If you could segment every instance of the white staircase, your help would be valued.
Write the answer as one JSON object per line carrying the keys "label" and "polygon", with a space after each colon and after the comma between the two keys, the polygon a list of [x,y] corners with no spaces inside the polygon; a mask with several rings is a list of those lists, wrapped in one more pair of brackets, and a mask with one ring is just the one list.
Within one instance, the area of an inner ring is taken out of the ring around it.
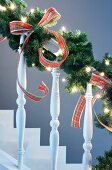
{"label": "white staircase", "polygon": [[[0,151],[0,170],[18,170],[17,165],[17,160],[15,159],[5,152],[1,150]],[[20,170],[31,170],[31,169],[23,165],[23,168]]]}
{"label": "white staircase", "polygon": [[[0,113],[0,158],[3,157],[5,158],[1,161],[0,162],[0,170],[17,170],[17,161],[14,159],[17,159],[17,133],[15,128],[13,128],[14,120],[14,112],[11,110],[5,111],[7,110],[1,110]],[[50,147],[48,146],[40,146],[40,129],[34,128],[26,128],[25,131],[24,147],[25,151],[24,158],[24,163],[27,167],[24,166],[22,170],[29,170],[29,168],[32,170],[50,170]],[[58,166],[58,170],[82,170],[82,164],[66,164],[66,147],[64,146],[60,146],[59,149]],[[15,167],[13,165],[14,163]]]}

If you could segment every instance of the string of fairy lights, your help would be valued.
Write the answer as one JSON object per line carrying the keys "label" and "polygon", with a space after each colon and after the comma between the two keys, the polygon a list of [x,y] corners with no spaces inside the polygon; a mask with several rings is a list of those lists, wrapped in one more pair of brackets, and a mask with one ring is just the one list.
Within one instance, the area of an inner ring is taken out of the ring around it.
{"label": "string of fairy lights", "polygon": [[[5,12],[9,9],[13,11],[17,9],[15,8],[17,8],[15,4],[11,2],[8,6],[7,4],[7,7],[0,5],[0,10],[1,12]],[[21,16],[20,19],[23,23],[26,23],[27,21],[27,16]],[[91,66],[86,66],[85,70],[87,73],[91,72],[92,68]],[[72,89],[72,93],[74,93],[78,92],[78,89],[75,85]],[[106,59],[105,61],[105,65],[108,66],[110,65],[110,63],[109,59]],[[104,109],[104,113],[107,114],[111,111],[106,107]],[[62,51],[60,50],[59,49],[57,53],[55,53],[56,56],[60,56],[58,55],[62,54]],[[61,27],[61,31],[66,32],[66,28],[67,27],[63,26]],[[67,81],[65,77],[64,77],[61,79],[62,83],[66,83],[66,81]],[[45,69],[49,72],[53,71],[52,70],[52,68],[48,67]],[[35,11],[35,9],[33,8],[32,9],[31,7],[30,12],[32,15]],[[80,35],[81,31],[80,30],[76,30],[76,34],[79,35]],[[105,73],[103,72],[100,73],[101,76],[105,76]],[[97,99],[100,99],[101,97],[102,96],[98,94],[97,97]],[[35,65],[33,62],[32,66],[35,67]],[[46,13],[46,10],[45,11]]]}
{"label": "string of fairy lights", "polygon": [[[87,66],[85,70],[87,73],[91,72],[92,67],[88,66]],[[104,107],[104,113],[107,114],[110,112],[110,109],[106,107]],[[105,65],[108,66],[110,65],[110,60],[108,59],[105,60]],[[99,94],[97,94],[97,99],[101,99],[101,95]],[[104,74],[106,73],[102,72],[100,74],[102,77],[106,75]]]}

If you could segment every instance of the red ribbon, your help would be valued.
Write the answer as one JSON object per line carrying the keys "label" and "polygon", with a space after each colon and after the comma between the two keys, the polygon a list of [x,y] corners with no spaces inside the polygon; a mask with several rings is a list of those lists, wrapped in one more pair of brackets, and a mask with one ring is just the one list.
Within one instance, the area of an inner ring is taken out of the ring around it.
{"label": "red ribbon", "polygon": [[[58,42],[60,48],[62,52],[62,56],[63,56],[61,61],[51,61],[45,58],[42,53],[43,49],[43,47],[42,47],[38,49],[39,59],[40,63],[45,67],[49,67],[54,68],[59,67],[66,59],[69,53],[69,51],[65,41],[63,37],[57,32],[50,30],[47,28],[45,27],[49,27],[53,25],[58,21],[56,20],[59,20],[61,16],[54,8],[49,8],[46,12],[43,17],[38,24],[37,27],[39,26],[43,26],[45,31],[48,33],[49,33],[55,37],[57,42]],[[35,29],[36,28],[31,25],[26,23],[24,23],[21,21],[12,21],[14,22],[10,22],[10,32],[15,35],[20,35],[24,33],[28,33],[28,36],[26,38],[22,47],[21,54],[22,52],[26,46],[28,42],[30,37],[34,31]]]}
{"label": "red ribbon", "polygon": [[[108,87],[111,85],[112,85],[112,84],[109,78],[105,76],[101,76],[99,72],[96,72],[92,73],[92,75],[90,81],[91,84],[100,88],[100,89],[93,98],[92,100],[92,104],[93,106],[95,102],[98,97],[97,96],[102,94],[107,88]],[[79,99],[79,100],[75,108],[72,119],[72,127],[77,128],[81,127],[80,126],[80,122],[82,114],[83,111],[86,103],[86,100],[85,96],[81,96]],[[98,116],[96,116],[98,121],[100,121],[98,122],[107,129],[109,130],[109,127],[105,125],[99,120]]]}
{"label": "red ribbon", "polygon": [[[49,67],[54,68],[59,67],[66,59],[69,53],[69,51],[65,41],[63,37],[58,33],[54,31],[50,30],[47,28],[45,27],[49,27],[55,24],[56,24],[57,20],[59,20],[61,16],[54,8],[49,8],[46,12],[43,17],[38,24],[37,27],[39,26],[43,26],[44,30],[48,33],[52,34],[56,39],[57,43],[58,41],[59,46],[62,51],[63,56],[61,61],[51,61],[45,58],[43,54],[42,55],[43,48],[44,47],[42,47],[38,49],[39,59],[40,63],[45,67]],[[35,26],[34,28],[32,25],[25,23],[24,23],[21,21],[13,21],[9,23],[10,27],[10,32],[15,35],[21,35],[27,33],[28,35],[25,40],[23,44],[21,49],[20,56],[21,58],[21,54],[26,46],[28,42],[30,37],[35,30]],[[17,78],[18,84],[21,89],[26,96],[30,99],[36,102],[38,102],[46,96],[48,92],[48,89],[46,85],[42,82],[38,89],[39,90],[43,91],[43,93],[44,95],[40,97],[36,96],[29,92],[25,90],[23,86],[21,84],[18,77],[18,72],[17,74]]]}
{"label": "red ribbon", "polygon": [[1,34],[0,37],[0,42],[4,41],[6,38],[7,37],[3,37]]}

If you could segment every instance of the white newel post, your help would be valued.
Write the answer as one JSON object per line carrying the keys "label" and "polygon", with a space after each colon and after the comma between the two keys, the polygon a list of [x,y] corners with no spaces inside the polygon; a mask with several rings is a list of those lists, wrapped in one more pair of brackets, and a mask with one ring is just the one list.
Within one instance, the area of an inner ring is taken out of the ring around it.
{"label": "white newel post", "polygon": [[85,142],[83,146],[85,153],[84,151],[83,158],[83,166],[82,170],[91,170],[92,168],[92,156],[91,154],[92,144],[91,142],[93,134],[93,127],[92,112],[92,96],[93,98],[92,93],[92,85],[90,84],[87,85],[86,96],[86,103],[85,114],[84,119],[83,134]]}
{"label": "white newel post", "polygon": [[[24,138],[24,133],[26,121],[26,112],[24,106],[26,102],[26,100],[23,93],[19,87],[17,83],[17,92],[18,96],[17,101],[18,108],[16,114],[16,123],[18,138],[18,156],[17,154],[18,158],[18,168],[21,169],[23,164],[23,160],[24,150],[23,146]],[[20,58],[20,60],[18,68],[18,74],[19,80],[23,87],[26,89],[26,65],[23,53],[23,51]],[[20,40],[20,45],[23,44],[25,35],[21,35]],[[19,54],[21,50],[21,47],[19,47]]]}
{"label": "white newel post", "polygon": [[58,69],[53,69],[52,73],[53,79],[52,88],[51,97],[50,110],[52,118],[51,123],[50,121],[50,125],[52,129],[50,135],[50,142],[51,158],[51,170],[57,170],[57,165],[58,155],[59,139],[59,133],[58,129],[59,125],[59,121],[58,119],[60,112],[60,101],[59,86],[59,78],[60,74]]}

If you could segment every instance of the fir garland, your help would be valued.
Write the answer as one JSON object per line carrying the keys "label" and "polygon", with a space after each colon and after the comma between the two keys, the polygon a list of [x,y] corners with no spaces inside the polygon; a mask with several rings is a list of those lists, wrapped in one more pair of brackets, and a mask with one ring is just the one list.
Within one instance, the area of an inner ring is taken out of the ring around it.
{"label": "fir garland", "polygon": [[98,162],[98,164],[91,169],[94,170],[111,170],[112,168],[112,147],[110,150],[105,152],[104,156],[100,156],[96,158]]}
{"label": "fir garland", "polygon": [[[86,86],[90,79],[90,76],[86,70],[87,67],[93,67],[100,72],[103,72],[112,82],[112,56],[106,54],[102,62],[95,60],[94,55],[93,57],[92,44],[88,40],[87,34],[83,32],[77,31],[73,32],[59,31],[60,33],[64,38],[65,39],[69,49],[69,55],[67,59],[60,68],[61,69],[66,73],[67,84],[66,88],[69,93],[71,93],[73,88],[76,87],[84,94]],[[40,10],[42,9],[36,8],[35,10],[28,12],[26,12],[26,7],[27,7],[26,3],[22,0],[0,0],[0,34],[8,38],[10,48],[15,51],[17,51],[19,47],[20,36],[14,35],[11,34],[9,28],[9,22],[22,19],[22,17],[27,17],[27,22],[35,27],[36,27],[39,22],[43,16],[45,12],[46,11]],[[24,50],[24,57],[26,58],[26,62],[28,67],[32,67],[34,64],[36,68],[42,71],[46,70],[45,69],[39,62],[39,57],[36,50],[53,38],[51,34],[45,32],[43,28],[43,27],[38,26],[35,30],[33,34],[32,34],[26,47]],[[103,113],[102,115],[99,115],[100,119],[105,123],[105,120],[107,125],[112,126],[111,119],[112,121],[111,115],[112,117],[112,86],[108,87],[105,93],[102,97],[104,108],[108,108],[108,114]],[[45,48],[43,52],[45,57],[54,60],[54,54]],[[98,123],[97,121],[96,124],[99,127],[101,127]]]}

